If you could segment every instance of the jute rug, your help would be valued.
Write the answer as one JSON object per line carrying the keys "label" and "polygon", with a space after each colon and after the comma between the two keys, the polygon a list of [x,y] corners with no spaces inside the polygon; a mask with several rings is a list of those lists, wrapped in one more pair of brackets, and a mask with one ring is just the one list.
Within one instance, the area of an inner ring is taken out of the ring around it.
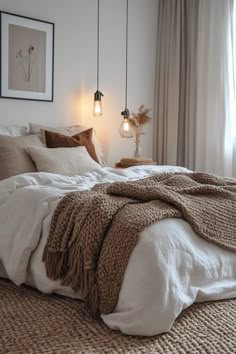
{"label": "jute rug", "polygon": [[56,296],[49,296],[43,295],[36,291],[25,287],[18,287],[7,281],[0,279],[0,354],[25,354],[29,353],[44,354],[77,354],[82,353],[86,354],[121,353],[181,353],[187,353],[191,354],[198,353],[204,354],[221,353],[236,353],[236,299],[202,304],[196,304],[184,311],[182,315],[177,319],[171,331],[168,333],[153,337],[138,337],[126,336],[117,331],[110,330],[100,321],[94,320],[88,313],[83,303],[77,301]]}

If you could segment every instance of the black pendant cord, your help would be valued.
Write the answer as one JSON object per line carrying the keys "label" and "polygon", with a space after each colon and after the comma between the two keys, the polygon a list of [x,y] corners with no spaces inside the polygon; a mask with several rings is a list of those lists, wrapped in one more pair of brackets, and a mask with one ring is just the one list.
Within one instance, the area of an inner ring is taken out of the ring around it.
{"label": "black pendant cord", "polygon": [[98,0],[98,9],[97,26],[97,92],[99,89],[99,36],[100,38],[99,34],[100,24],[99,25],[100,13],[100,0]]}
{"label": "black pendant cord", "polygon": [[127,96],[128,80],[128,0],[127,0],[126,17],[126,75],[125,92],[125,109],[127,109]]}

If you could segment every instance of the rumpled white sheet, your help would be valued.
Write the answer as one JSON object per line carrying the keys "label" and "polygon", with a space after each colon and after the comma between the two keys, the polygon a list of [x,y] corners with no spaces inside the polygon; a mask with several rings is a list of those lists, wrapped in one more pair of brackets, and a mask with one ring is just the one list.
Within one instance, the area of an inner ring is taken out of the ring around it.
{"label": "rumpled white sheet", "polygon": [[[101,315],[104,321],[110,328],[119,329],[126,334],[143,335],[153,335],[168,331],[181,311],[196,301],[204,301],[236,297],[236,255],[211,244],[198,237],[184,220],[176,219],[167,219],[148,227],[142,232],[128,264],[118,302],[114,313],[107,315]],[[35,173],[13,177],[0,183],[0,260],[2,264],[1,274],[6,276],[19,285],[25,282],[34,286],[46,293],[56,292],[67,296],[79,298],[79,294],[74,292],[68,287],[61,287],[59,281],[55,282],[47,278],[44,264],[42,260],[42,253],[47,239],[51,218],[59,199],[64,193],[77,190],[85,190],[100,182],[111,182],[123,180],[137,179],[161,171],[185,171],[184,169],[165,166],[148,166],[144,167],[135,167],[124,170],[114,170],[106,167],[103,171],[98,170],[81,176],[68,177],[44,173]]]}

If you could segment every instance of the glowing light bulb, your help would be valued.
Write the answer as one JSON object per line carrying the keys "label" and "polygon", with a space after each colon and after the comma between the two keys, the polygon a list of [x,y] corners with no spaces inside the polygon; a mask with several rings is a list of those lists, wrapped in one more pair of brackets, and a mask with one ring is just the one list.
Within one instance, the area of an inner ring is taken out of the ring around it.
{"label": "glowing light bulb", "polygon": [[133,136],[133,131],[129,121],[129,118],[125,117],[124,118],[121,124],[120,129],[120,133],[121,137],[126,138],[132,138]]}
{"label": "glowing light bulb", "polygon": [[98,117],[103,115],[102,104],[101,97],[102,99],[103,94],[99,91],[97,90],[94,94],[94,98],[93,115],[97,117]]}
{"label": "glowing light bulb", "polygon": [[103,112],[102,107],[102,102],[100,101],[94,101],[93,114],[93,115],[97,117],[102,116]]}
{"label": "glowing light bulb", "polygon": [[123,126],[123,130],[127,132],[128,132],[130,128],[129,123],[126,118],[125,120],[124,118]]}

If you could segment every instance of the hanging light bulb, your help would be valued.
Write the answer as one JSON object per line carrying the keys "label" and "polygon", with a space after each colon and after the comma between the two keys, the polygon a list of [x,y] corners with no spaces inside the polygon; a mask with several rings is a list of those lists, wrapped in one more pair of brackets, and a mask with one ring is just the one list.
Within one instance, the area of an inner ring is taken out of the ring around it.
{"label": "hanging light bulb", "polygon": [[98,117],[101,116],[102,116],[103,112],[102,108],[102,104],[101,97],[104,95],[99,91],[97,90],[94,94],[94,103],[93,112],[94,116]]}
{"label": "hanging light bulb", "polygon": [[99,17],[100,7],[100,0],[98,0],[98,4],[97,23],[97,89],[95,93],[94,94],[94,100],[93,111],[93,115],[96,117],[102,116],[103,114],[101,97],[104,96],[100,90],[99,89],[99,21],[100,15]]}
{"label": "hanging light bulb", "polygon": [[130,124],[130,120],[129,117],[130,113],[127,107],[127,92],[128,64],[128,0],[127,0],[126,19],[126,71],[125,90],[125,110],[121,112],[122,117],[123,115],[123,120],[120,127],[120,133],[121,137],[126,138],[132,138],[133,136],[133,130]]}
{"label": "hanging light bulb", "polygon": [[133,136],[133,130],[130,124],[129,117],[129,110],[127,108],[120,114],[123,116],[123,120],[120,127],[120,133],[121,137],[126,138],[132,138]]}

